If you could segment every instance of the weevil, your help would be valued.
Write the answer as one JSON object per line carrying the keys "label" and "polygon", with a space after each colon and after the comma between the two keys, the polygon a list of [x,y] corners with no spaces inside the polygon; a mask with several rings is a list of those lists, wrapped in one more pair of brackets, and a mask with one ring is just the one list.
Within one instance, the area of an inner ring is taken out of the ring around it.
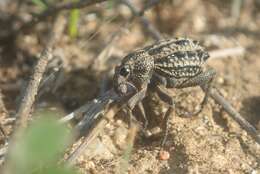
{"label": "weevil", "polygon": [[[200,86],[205,91],[205,95],[197,110],[191,113],[185,113],[184,116],[191,116],[199,114],[202,110],[208,99],[208,92],[211,86],[211,83],[216,73],[213,68],[206,69],[204,65],[208,58],[210,57],[207,51],[200,45],[198,41],[186,38],[175,38],[173,39],[168,39],[162,40],[138,50],[132,52],[124,57],[120,65],[116,67],[113,82],[114,90],[120,95],[126,95],[130,88],[135,91],[131,98],[127,101],[127,110],[131,125],[132,115],[132,109],[136,106],[143,110],[141,102],[146,95],[146,91],[151,89],[157,92],[158,95],[161,100],[168,104],[168,109],[163,118],[162,129],[164,133],[164,136],[161,143],[161,148],[165,143],[168,132],[168,128],[167,124],[169,117],[174,110],[174,100],[167,92],[167,88],[182,88]],[[148,124],[144,111],[142,114],[145,121],[144,126],[145,128]]]}

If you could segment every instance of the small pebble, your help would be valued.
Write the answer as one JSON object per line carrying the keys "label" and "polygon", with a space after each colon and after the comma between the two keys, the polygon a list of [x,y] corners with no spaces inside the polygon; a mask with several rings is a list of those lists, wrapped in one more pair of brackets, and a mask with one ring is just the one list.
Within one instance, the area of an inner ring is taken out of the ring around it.
{"label": "small pebble", "polygon": [[170,157],[170,155],[168,151],[161,150],[159,153],[159,159],[162,160],[168,160]]}
{"label": "small pebble", "polygon": [[224,84],[225,81],[224,78],[220,77],[218,78],[217,79],[217,83],[222,84],[220,85]]}

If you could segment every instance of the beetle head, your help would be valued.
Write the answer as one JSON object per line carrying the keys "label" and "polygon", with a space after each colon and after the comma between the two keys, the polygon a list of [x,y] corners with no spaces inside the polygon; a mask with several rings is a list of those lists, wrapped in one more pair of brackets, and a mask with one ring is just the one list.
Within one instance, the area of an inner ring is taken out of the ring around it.
{"label": "beetle head", "polygon": [[140,50],[129,54],[123,59],[121,65],[117,66],[115,69],[115,73],[113,81],[114,83],[114,88],[117,93],[121,95],[123,95],[133,90],[138,91],[148,84],[150,80],[152,73],[153,65],[154,65],[152,57],[148,55],[146,51],[142,50]]}

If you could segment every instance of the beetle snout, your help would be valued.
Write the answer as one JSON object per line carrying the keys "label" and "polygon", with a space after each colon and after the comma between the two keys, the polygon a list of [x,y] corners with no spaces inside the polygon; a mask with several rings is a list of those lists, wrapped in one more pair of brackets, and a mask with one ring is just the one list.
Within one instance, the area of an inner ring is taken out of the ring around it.
{"label": "beetle snout", "polygon": [[129,84],[125,78],[119,75],[114,77],[114,82],[113,87],[114,85],[114,90],[120,95],[126,95],[129,91],[130,90],[129,87],[131,85],[127,85]]}
{"label": "beetle snout", "polygon": [[115,73],[113,81],[113,86],[116,93],[120,95],[126,95],[131,92],[136,91],[136,88],[132,83],[128,82],[128,78],[123,75],[122,74],[122,67],[118,66],[115,69]]}

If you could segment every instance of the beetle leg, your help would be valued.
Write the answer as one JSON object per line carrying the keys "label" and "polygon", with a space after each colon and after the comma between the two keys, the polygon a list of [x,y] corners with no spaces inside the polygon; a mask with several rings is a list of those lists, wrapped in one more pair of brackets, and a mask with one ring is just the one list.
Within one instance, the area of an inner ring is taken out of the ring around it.
{"label": "beetle leg", "polygon": [[127,101],[126,105],[127,113],[129,118],[128,121],[128,125],[130,129],[133,120],[135,120],[133,116],[132,111],[135,106],[142,101],[145,96],[146,92],[147,87],[146,89],[146,87],[142,89],[136,93]]}
{"label": "beetle leg", "polygon": [[148,125],[148,120],[145,113],[144,107],[142,102],[140,102],[137,104],[137,108],[139,111],[143,120],[143,129],[146,130]]}
{"label": "beetle leg", "polygon": [[174,107],[174,101],[171,96],[169,96],[165,90],[166,90],[165,87],[159,86],[157,86],[156,89],[156,91],[160,99],[169,105],[169,107],[165,114],[163,118],[162,127],[163,134],[163,138],[161,142],[161,148],[163,148],[167,139],[168,133],[168,122],[170,115],[173,111]]}
{"label": "beetle leg", "polygon": [[190,117],[198,115],[203,109],[205,105],[207,102],[209,94],[209,91],[211,87],[211,85],[216,73],[213,69],[210,69],[196,76],[185,81],[176,88],[182,88],[196,86],[200,86],[205,93],[204,97],[197,110],[193,112],[189,113],[190,112],[185,112],[183,113],[177,112],[177,114],[186,117]]}

